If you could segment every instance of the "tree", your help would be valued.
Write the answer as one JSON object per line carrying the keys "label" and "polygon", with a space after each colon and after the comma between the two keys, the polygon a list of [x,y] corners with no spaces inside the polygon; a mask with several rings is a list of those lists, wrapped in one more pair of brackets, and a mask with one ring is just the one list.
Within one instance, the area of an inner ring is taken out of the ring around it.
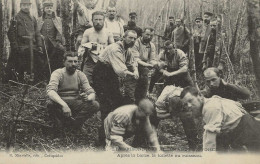
{"label": "tree", "polygon": [[258,0],[247,0],[247,4],[248,20],[248,31],[250,43],[250,55],[252,59],[253,63],[254,71],[256,78],[257,87],[258,91],[258,95],[260,98],[260,45],[259,47],[260,43],[260,1]]}

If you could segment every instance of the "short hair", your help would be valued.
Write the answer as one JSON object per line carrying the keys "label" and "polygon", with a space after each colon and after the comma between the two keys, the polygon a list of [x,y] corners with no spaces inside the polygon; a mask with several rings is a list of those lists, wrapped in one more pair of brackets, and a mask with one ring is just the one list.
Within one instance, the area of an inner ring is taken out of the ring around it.
{"label": "short hair", "polygon": [[211,71],[215,72],[218,77],[220,77],[220,70],[218,68],[214,67],[211,67],[207,68],[203,73],[205,77],[205,74],[209,73]]}
{"label": "short hair", "polygon": [[105,18],[105,16],[104,12],[100,11],[96,11],[92,13],[92,19],[93,21],[93,17],[96,15],[100,15],[104,17],[102,18]]}
{"label": "short hair", "polygon": [[77,53],[72,51],[66,51],[63,56],[63,61],[66,61],[67,59],[67,57],[78,57]]}
{"label": "short hair", "polygon": [[150,27],[145,27],[144,29],[143,27],[142,33],[143,33],[147,30],[151,30],[149,31],[154,32],[154,28]]}
{"label": "short hair", "polygon": [[137,35],[136,31],[132,30],[128,30],[124,33],[124,37],[127,37],[130,32],[136,34]]}
{"label": "short hair", "polygon": [[145,113],[146,114],[150,113],[150,114],[154,112],[155,108],[154,109],[154,104],[148,99],[142,99],[138,104],[139,109]]}
{"label": "short hair", "polygon": [[106,10],[107,12],[110,8],[115,9],[116,12],[116,7],[114,6],[108,6]]}
{"label": "short hair", "polygon": [[181,93],[180,96],[181,99],[183,99],[186,94],[190,93],[192,95],[198,97],[196,96],[200,95],[200,93],[197,88],[189,86],[187,87],[185,87]]}
{"label": "short hair", "polygon": [[164,47],[166,47],[172,44],[173,45],[172,41],[168,40],[164,42]]}

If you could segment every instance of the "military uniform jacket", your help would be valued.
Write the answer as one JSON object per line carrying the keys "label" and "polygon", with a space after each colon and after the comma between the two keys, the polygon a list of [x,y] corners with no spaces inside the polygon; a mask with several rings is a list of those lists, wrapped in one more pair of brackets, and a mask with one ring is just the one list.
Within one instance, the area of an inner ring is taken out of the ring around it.
{"label": "military uniform jacket", "polygon": [[[56,40],[51,40],[52,43],[55,47],[56,42],[58,41],[63,44],[65,43],[65,40],[63,36],[62,35],[62,23],[60,18],[56,16],[52,18],[53,23],[54,25],[57,30]],[[41,31],[43,27],[44,21],[43,17],[41,17],[37,20],[38,24],[38,30]]]}
{"label": "military uniform jacket", "polygon": [[37,23],[36,18],[22,11],[20,11],[11,22],[10,29],[9,27],[8,33],[8,37],[12,48],[20,48],[20,50],[25,50],[23,49],[29,48],[30,42],[30,40],[26,38],[32,35],[33,42],[34,46],[42,47],[42,42],[39,30],[37,28]]}

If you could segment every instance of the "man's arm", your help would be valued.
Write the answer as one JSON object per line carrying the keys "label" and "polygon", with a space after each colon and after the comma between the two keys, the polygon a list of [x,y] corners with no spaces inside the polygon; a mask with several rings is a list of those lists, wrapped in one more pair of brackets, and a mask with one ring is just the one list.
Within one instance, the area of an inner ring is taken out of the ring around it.
{"label": "man's arm", "polygon": [[87,29],[83,34],[82,41],[81,40],[81,45],[85,43],[89,42],[89,33]]}
{"label": "man's arm", "polygon": [[79,71],[78,72],[78,76],[79,74],[81,88],[84,93],[85,94],[80,94],[85,96],[83,96],[86,101],[94,101],[95,99],[95,93],[94,89],[90,86],[89,82],[86,76],[83,72]]}
{"label": "man's arm", "polygon": [[113,36],[114,35],[110,32],[108,32],[108,45],[114,43],[115,42]]}
{"label": "man's arm", "polygon": [[186,54],[182,51],[181,50],[177,50],[177,54],[179,58],[179,69],[177,71],[171,72],[170,71],[169,76],[175,76],[183,73],[187,73],[188,71],[188,60]]}
{"label": "man's arm", "polygon": [[66,116],[71,116],[71,111],[66,102],[63,100],[62,99],[58,94],[58,92],[57,94],[59,82],[62,77],[62,76],[59,72],[55,71],[54,71],[51,76],[49,84],[47,86],[46,91],[49,98],[53,101],[57,103],[61,106],[63,111]]}
{"label": "man's arm", "polygon": [[217,147],[216,143],[216,139],[217,133],[205,130],[203,136],[203,151],[216,151],[216,145]]}
{"label": "man's arm", "polygon": [[149,116],[147,117],[146,118],[144,124],[144,129],[146,134],[149,141],[152,145],[154,147],[158,150],[160,150],[159,140],[158,142],[158,140],[156,131],[152,126],[150,122],[150,120]]}
{"label": "man's arm", "polygon": [[242,99],[248,99],[250,96],[250,92],[247,88],[234,84],[230,84],[226,83],[223,79],[222,81],[223,85],[224,85],[229,88],[229,90],[232,94],[233,95],[237,98]]}

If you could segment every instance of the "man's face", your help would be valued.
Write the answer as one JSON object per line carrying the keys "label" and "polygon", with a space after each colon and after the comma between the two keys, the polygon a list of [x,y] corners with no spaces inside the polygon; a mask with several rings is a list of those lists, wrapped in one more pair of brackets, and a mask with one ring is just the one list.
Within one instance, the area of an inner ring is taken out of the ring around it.
{"label": "man's face", "polygon": [[174,19],[170,18],[169,21],[170,25],[174,25]]}
{"label": "man's face", "polygon": [[204,75],[206,83],[209,88],[214,90],[215,88],[215,90],[218,89],[220,84],[221,78],[217,76],[217,75],[214,71],[210,71],[204,74]]}
{"label": "man's face", "polygon": [[47,6],[44,8],[44,12],[49,15],[53,13],[53,6]]}
{"label": "man's face", "polygon": [[99,31],[103,28],[104,24],[104,16],[102,15],[94,15],[92,19],[93,23],[93,25],[96,31]]}
{"label": "man's face", "polygon": [[210,24],[211,30],[216,30],[216,26],[218,26],[214,23],[215,24]]}
{"label": "man's face", "polygon": [[202,115],[201,111],[203,104],[203,97],[199,95],[198,96],[194,96],[190,93],[188,92],[183,98],[182,100],[183,104],[184,111],[185,110],[192,111],[192,115],[195,117],[198,117]]}
{"label": "man's face", "polygon": [[180,27],[179,26],[181,25],[181,21],[179,20],[176,21],[176,26]]}
{"label": "man's face", "polygon": [[31,5],[30,3],[22,3],[21,5],[20,3],[21,10],[27,13],[31,12],[30,11]]}
{"label": "man's face", "polygon": [[208,24],[210,22],[211,18],[212,17],[206,14],[204,14],[203,18],[204,16],[204,22]]}
{"label": "man's face", "polygon": [[78,35],[76,39],[77,44],[78,43],[81,43],[83,37],[83,33],[82,33]]}
{"label": "man's face", "polygon": [[125,45],[131,48],[131,46],[132,48],[134,44],[136,39],[137,39],[137,34],[133,33],[134,32],[129,32],[127,36],[125,36],[124,41]]}
{"label": "man's face", "polygon": [[115,18],[116,14],[116,8],[112,7],[114,8],[110,7],[112,8],[108,8],[107,15],[108,13],[108,17],[111,21],[112,20]]}
{"label": "man's face", "polygon": [[68,70],[69,75],[70,74],[76,73],[75,72],[78,66],[78,57],[72,57],[68,56],[66,60],[64,62],[64,67],[65,65],[67,72]]}
{"label": "man's face", "polygon": [[135,22],[136,24],[137,18],[136,16],[131,16],[129,20],[131,21],[129,22]]}
{"label": "man's face", "polygon": [[142,34],[143,40],[145,43],[149,43],[153,38],[154,32],[150,32],[152,31],[148,29]]}
{"label": "man's face", "polygon": [[195,21],[197,26],[200,27],[202,26],[202,21],[201,20],[197,20]]}

